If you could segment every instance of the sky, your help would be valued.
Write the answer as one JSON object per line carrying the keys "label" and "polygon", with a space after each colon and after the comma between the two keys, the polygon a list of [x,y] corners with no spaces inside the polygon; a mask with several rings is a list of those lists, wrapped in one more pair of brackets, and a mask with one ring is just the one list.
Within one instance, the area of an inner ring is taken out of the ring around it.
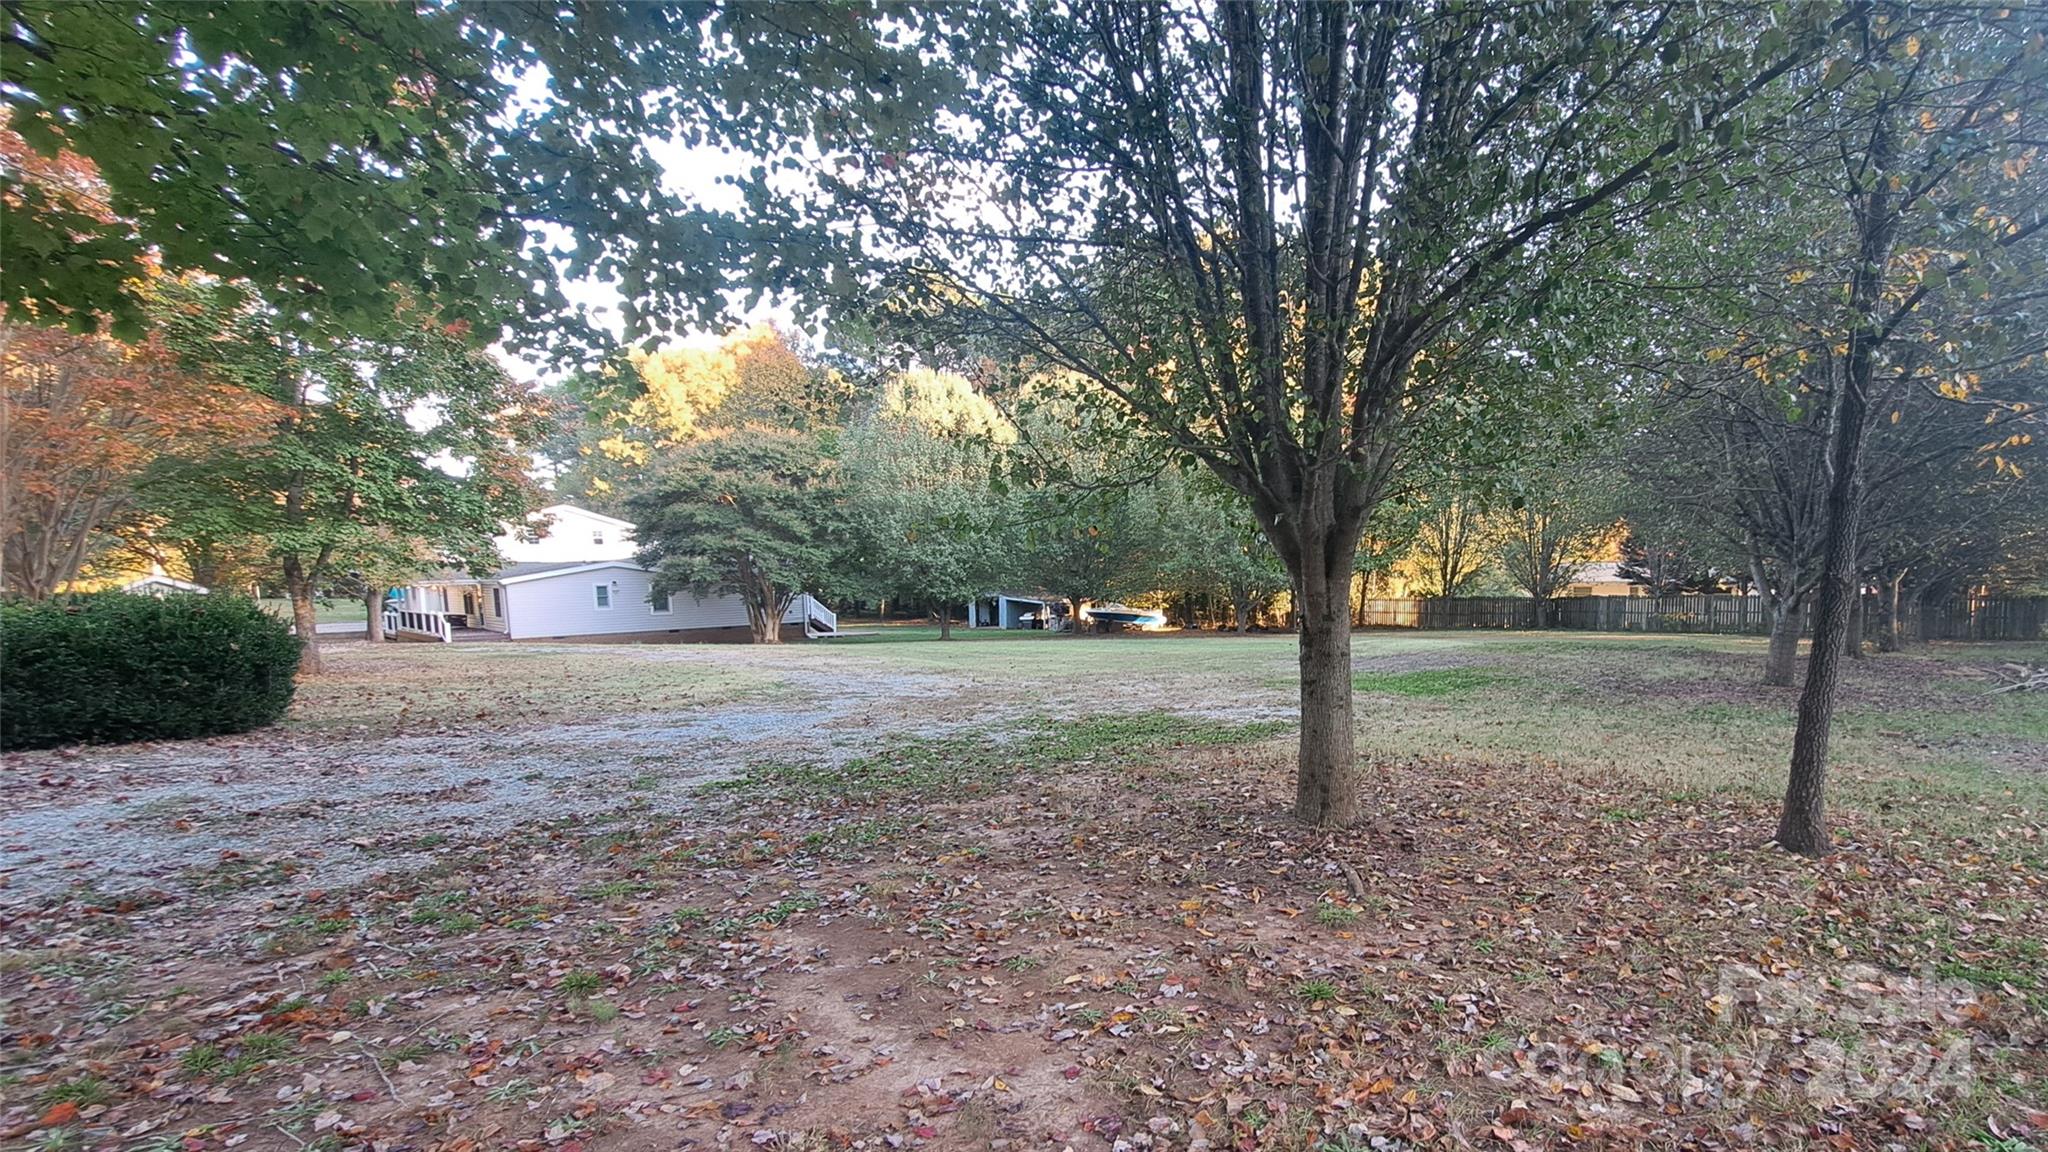
{"label": "sky", "polygon": [[[714,147],[686,145],[674,138],[649,142],[649,150],[664,169],[663,191],[713,209],[738,213],[745,207],[741,194],[726,180],[742,173],[749,158]],[[617,310],[619,295],[613,283],[586,278],[563,282],[563,292],[574,305],[590,309],[593,321],[622,336]],[[535,358],[516,355],[500,344],[491,350],[517,381],[550,383],[560,379],[564,372]],[[515,79],[514,109],[529,111],[545,106],[548,75],[544,68],[534,68]],[[794,330],[794,313],[784,304],[764,303],[735,318],[734,328],[767,321]],[[694,331],[672,344],[699,347],[713,346],[728,329]],[[546,225],[538,230],[537,242],[557,247],[567,239],[565,230]]]}

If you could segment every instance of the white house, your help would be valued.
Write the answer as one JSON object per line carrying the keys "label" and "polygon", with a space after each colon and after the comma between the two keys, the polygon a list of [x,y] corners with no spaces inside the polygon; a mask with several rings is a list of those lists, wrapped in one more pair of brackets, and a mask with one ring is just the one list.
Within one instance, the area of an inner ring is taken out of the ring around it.
{"label": "white house", "polygon": [[637,550],[633,523],[563,503],[529,514],[527,526],[516,530],[510,528],[496,539],[498,552],[508,564],[565,562],[569,561],[632,560]]}
{"label": "white house", "polygon": [[[386,605],[386,631],[395,638],[441,640],[502,637],[508,639],[629,638],[653,640],[745,638],[749,625],[745,604],[739,595],[700,597],[687,593],[656,597],[651,591],[651,573],[636,563],[632,523],[566,504],[551,506],[531,515],[527,525],[509,529],[496,540],[505,567],[485,578],[451,572],[424,579],[396,592]],[[782,622],[810,638],[836,634],[836,616],[806,593],[795,597]]]}
{"label": "white house", "polygon": [[119,590],[125,593],[160,598],[176,593],[207,594],[210,590],[205,586],[171,577],[162,572],[161,568],[156,568],[151,574],[121,585]]}

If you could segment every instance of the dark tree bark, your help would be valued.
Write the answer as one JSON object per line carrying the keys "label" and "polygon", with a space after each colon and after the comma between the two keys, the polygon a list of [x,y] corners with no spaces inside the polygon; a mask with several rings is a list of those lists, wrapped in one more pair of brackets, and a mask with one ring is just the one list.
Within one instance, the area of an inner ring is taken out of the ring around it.
{"label": "dark tree bark", "polygon": [[1297,776],[1296,816],[1314,825],[1344,825],[1355,817],[1359,800],[1357,775],[1353,770],[1354,744],[1350,617],[1350,547],[1345,547],[1341,556],[1308,567],[1299,583],[1301,740]]}
{"label": "dark tree bark", "polygon": [[952,636],[952,620],[950,606],[941,605],[938,612],[941,640],[950,640]]}
{"label": "dark tree bark", "polygon": [[325,671],[318,637],[317,612],[314,600],[314,575],[296,554],[288,554],[282,558],[282,568],[294,625],[302,645],[300,672],[307,675],[318,675]]}
{"label": "dark tree bark", "polygon": [[1800,611],[1780,604],[1773,606],[1764,681],[1768,686],[1790,686],[1795,682],[1801,626]]}
{"label": "dark tree bark", "polygon": [[1826,822],[1825,788],[1831,727],[1847,633],[1857,597],[1858,528],[1862,508],[1860,464],[1866,429],[1866,407],[1878,350],[1888,334],[1878,316],[1897,223],[1890,173],[1893,143],[1887,109],[1878,110],[1860,169],[1852,168],[1850,203],[1859,245],[1847,303],[1853,320],[1829,427],[1826,535],[1813,641],[1798,710],[1788,785],[1776,840],[1782,848],[1807,856],[1824,856],[1831,844]]}
{"label": "dark tree bark", "polygon": [[384,589],[372,586],[365,591],[364,600],[366,611],[366,639],[373,643],[384,641],[383,616]]}
{"label": "dark tree bark", "polygon": [[776,644],[781,642],[781,618],[787,606],[783,595],[766,573],[754,566],[750,558],[742,563],[740,585],[742,596],[747,608],[752,642],[758,644]]}

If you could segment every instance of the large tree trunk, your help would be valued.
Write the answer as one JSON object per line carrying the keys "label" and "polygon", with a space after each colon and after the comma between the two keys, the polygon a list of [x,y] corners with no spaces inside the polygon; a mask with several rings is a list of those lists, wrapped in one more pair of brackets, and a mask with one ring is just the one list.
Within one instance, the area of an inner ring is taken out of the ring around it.
{"label": "large tree trunk", "polygon": [[1351,546],[1327,557],[1305,556],[1296,596],[1300,627],[1299,653],[1301,734],[1298,758],[1296,816],[1305,822],[1316,826],[1343,826],[1355,819],[1358,805],[1358,785],[1354,754],[1350,617]]}
{"label": "large tree trunk", "polygon": [[750,622],[752,626],[753,642],[759,644],[778,644],[782,642],[781,629],[781,614],[776,605],[776,599],[771,590],[762,601],[750,610]]}
{"label": "large tree trunk", "polygon": [[1799,607],[1780,603],[1773,604],[1764,683],[1773,686],[1789,686],[1794,683],[1801,626]]}
{"label": "large tree trunk", "polygon": [[942,604],[939,610],[940,640],[949,640],[952,636],[952,623],[950,606]]}
{"label": "large tree trunk", "polygon": [[1232,599],[1233,620],[1235,632],[1241,635],[1247,633],[1250,621],[1250,598],[1233,594]]}
{"label": "large tree trunk", "polygon": [[307,675],[320,675],[324,670],[318,638],[317,618],[312,577],[296,554],[283,557],[282,567],[294,625],[302,645],[300,672]]}
{"label": "large tree trunk", "polygon": [[384,640],[383,617],[384,589],[373,586],[365,590],[364,600],[366,611],[366,639],[373,644]]}
{"label": "large tree trunk", "polygon": [[752,642],[758,644],[775,644],[781,642],[781,618],[787,606],[773,580],[754,566],[750,554],[740,565],[742,597],[747,606]]}

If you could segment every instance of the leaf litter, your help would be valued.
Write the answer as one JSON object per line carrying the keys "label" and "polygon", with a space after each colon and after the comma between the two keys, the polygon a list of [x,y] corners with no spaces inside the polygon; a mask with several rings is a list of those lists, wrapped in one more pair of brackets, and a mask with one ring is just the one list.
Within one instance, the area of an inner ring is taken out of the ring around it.
{"label": "leaf litter", "polygon": [[[618,716],[616,727],[510,723],[477,750],[416,747],[422,737],[358,735],[323,747],[285,732],[206,749],[106,749],[9,761],[10,800],[30,774],[118,765],[122,783],[37,809],[75,852],[128,851],[129,830],[86,831],[107,791],[154,788],[151,840],[221,831],[222,846],[113,873],[52,846],[65,886],[15,857],[2,897],[0,1139],[79,1148],[651,1149],[655,1147],[1090,1149],[1966,1148],[2024,1146],[2047,1132],[2041,813],[1988,802],[1959,837],[1844,812],[1841,851],[1817,866],[1763,848],[1769,803],[1742,790],[1671,794],[1569,768],[1407,755],[1375,763],[1367,825],[1335,837],[1292,824],[1285,730],[1238,714],[1073,713],[969,733],[938,723],[966,694],[838,696],[859,735],[801,723],[755,740],[698,740],[676,717]],[[733,732],[756,699],[710,704]],[[675,732],[650,747],[630,733],[660,724]]]}

